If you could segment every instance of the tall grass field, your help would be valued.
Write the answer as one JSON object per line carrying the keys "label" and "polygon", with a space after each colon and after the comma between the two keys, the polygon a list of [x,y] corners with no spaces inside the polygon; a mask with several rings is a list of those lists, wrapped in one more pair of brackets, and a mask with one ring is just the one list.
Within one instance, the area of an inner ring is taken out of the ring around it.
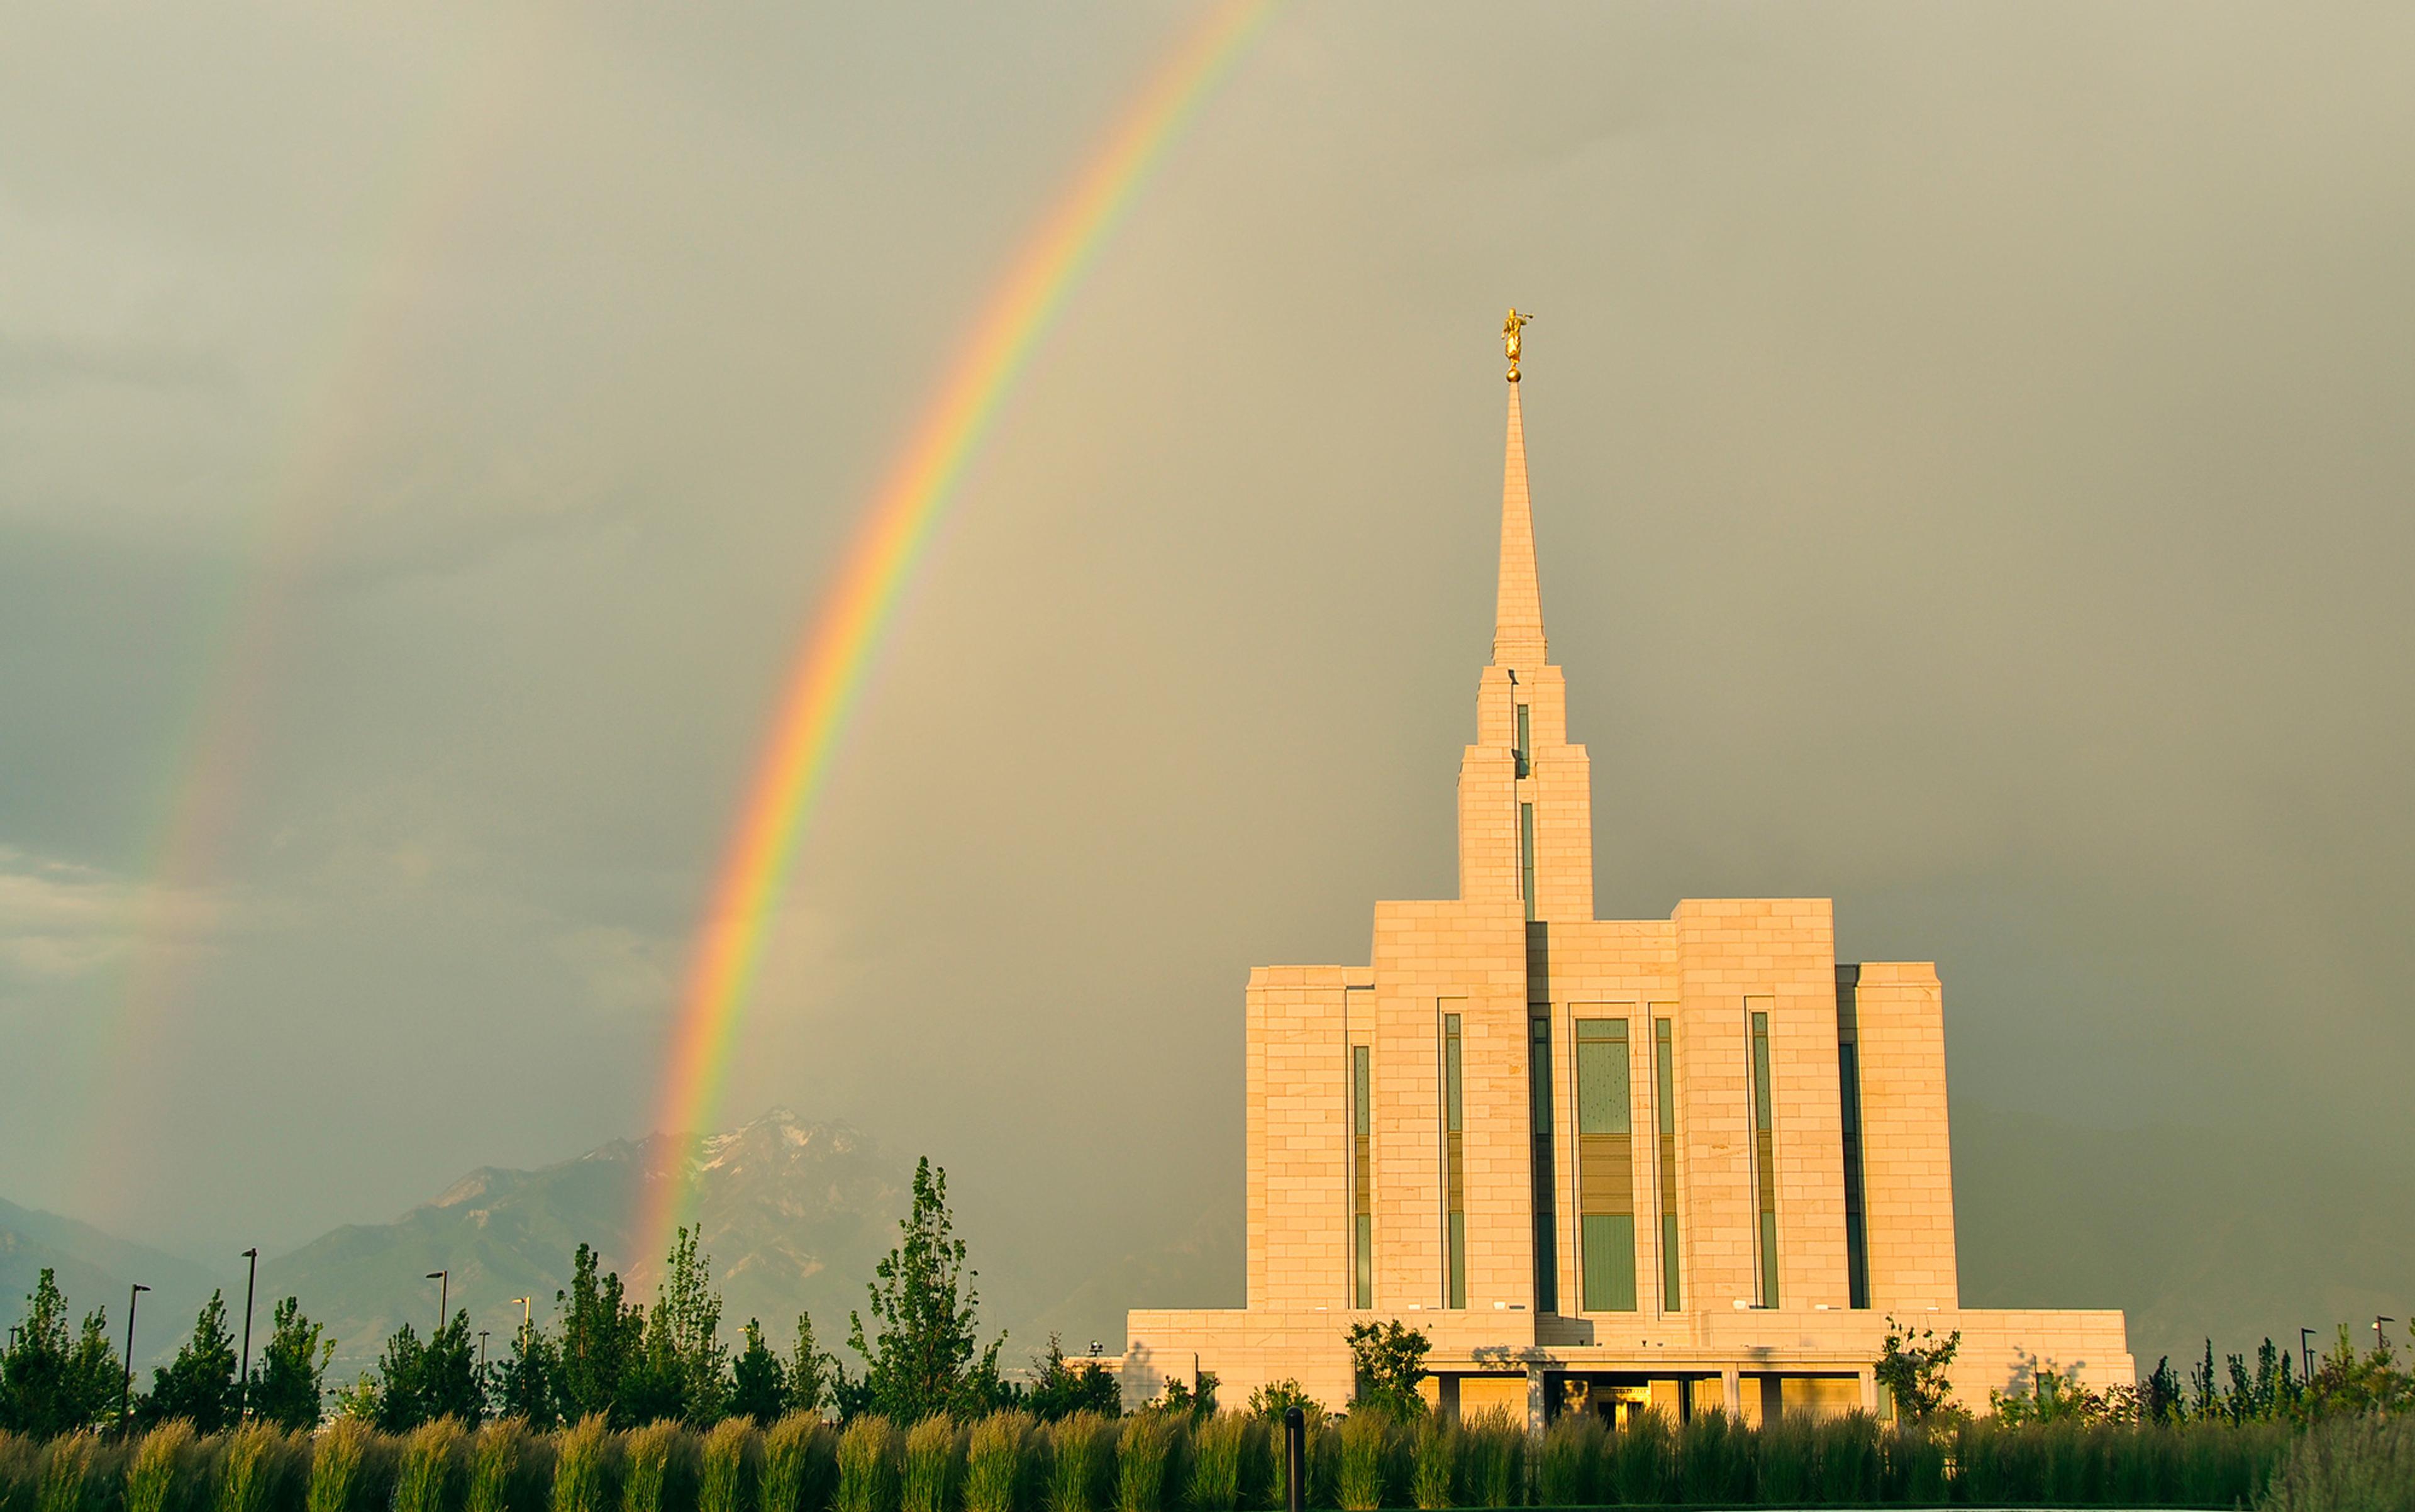
{"label": "tall grass field", "polygon": [[[1272,1425],[1246,1417],[1151,1411],[1117,1420],[1088,1414],[1049,1424],[1012,1412],[964,1424],[938,1417],[906,1426],[864,1416],[840,1430],[800,1415],[762,1429],[742,1418],[700,1430],[668,1422],[615,1432],[595,1418],[548,1435],[506,1420],[470,1431],[447,1420],[393,1438],[349,1419],[303,1435],[256,1425],[207,1437],[173,1422],[127,1443],[81,1433],[44,1442],[0,1433],[0,1512],[1260,1512],[1282,1503],[1282,1433]],[[1316,1423],[1309,1437],[1310,1502],[1337,1512],[1520,1506],[1696,1505],[2162,1506],[2415,1511],[2415,1419],[2335,1419],[2303,1431],[2277,1424],[2005,1426],[1988,1419],[1935,1431],[1884,1426],[1862,1415],[1753,1426],[1712,1413],[1677,1424],[1652,1414],[1616,1433],[1588,1416],[1563,1417],[1537,1444],[1508,1416],[1399,1419],[1364,1412]]]}

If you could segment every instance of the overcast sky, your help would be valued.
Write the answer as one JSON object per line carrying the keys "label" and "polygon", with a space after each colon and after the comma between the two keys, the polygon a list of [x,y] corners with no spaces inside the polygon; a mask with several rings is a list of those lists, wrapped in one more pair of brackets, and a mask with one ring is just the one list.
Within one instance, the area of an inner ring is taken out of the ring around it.
{"label": "overcast sky", "polygon": [[[1453,780],[1489,639],[1501,440],[1500,310],[1531,307],[1525,399],[1547,625],[1594,768],[1600,911],[1663,918],[1681,896],[1832,894],[1844,957],[1940,962],[1956,1096],[2084,1128],[2287,1119],[2341,1145],[2408,1140],[2415,889],[2415,11],[2406,7],[1400,5],[1286,7],[1165,157],[1016,389],[901,612],[799,858],[723,1107],[731,1123],[781,1101],[947,1163],[968,1203],[1117,1212],[1143,1230],[1239,1197],[1239,992],[1253,963],[1365,961],[1372,900],[1451,893]],[[1012,250],[1202,11],[1180,4],[104,7],[25,0],[0,45],[0,1194],[169,1243],[279,1242],[401,1211],[477,1163],[538,1164],[646,1128],[688,941],[789,657],[852,524]]]}

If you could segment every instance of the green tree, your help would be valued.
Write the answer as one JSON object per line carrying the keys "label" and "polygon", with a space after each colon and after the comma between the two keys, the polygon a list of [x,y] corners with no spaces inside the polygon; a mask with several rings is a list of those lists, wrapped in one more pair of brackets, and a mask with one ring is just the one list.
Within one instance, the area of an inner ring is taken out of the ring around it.
{"label": "green tree", "polygon": [[1890,1393],[1899,1418],[1923,1422],[1947,1414],[1953,1392],[1948,1370],[1958,1350],[1960,1335],[1958,1328],[1941,1341],[1931,1329],[1901,1326],[1890,1314],[1881,1357],[1873,1370],[1877,1384]]}
{"label": "green tree", "polygon": [[728,1407],[732,1415],[751,1418],[760,1425],[769,1426],[785,1414],[788,1400],[788,1371],[777,1355],[766,1345],[758,1320],[749,1319],[742,1330],[744,1343],[734,1363]]}
{"label": "green tree", "polygon": [[142,1401],[139,1417],[147,1424],[183,1418],[202,1434],[217,1433],[232,1425],[238,1415],[237,1357],[222,1295],[216,1290],[198,1314],[194,1329],[167,1366],[155,1370],[152,1389]]}
{"label": "green tree", "polygon": [[795,1344],[786,1370],[788,1410],[819,1415],[836,1402],[836,1387],[843,1379],[836,1358],[818,1347],[809,1312],[799,1313]]}
{"label": "green tree", "polygon": [[2220,1415],[2221,1407],[2212,1346],[2210,1338],[2205,1340],[2202,1362],[2192,1368],[2189,1415],[2194,1420],[2209,1420]]}
{"label": "green tree", "polygon": [[1296,1378],[1286,1378],[1266,1384],[1252,1391],[1246,1407],[1247,1415],[1273,1422],[1281,1422],[1289,1408],[1296,1406],[1301,1408],[1308,1422],[1312,1426],[1322,1421],[1325,1415],[1324,1406],[1308,1394]]}
{"label": "green tree", "polygon": [[300,1313],[297,1297],[290,1296],[275,1305],[271,1332],[250,1379],[248,1400],[250,1415],[292,1430],[305,1430],[316,1427],[321,1416],[324,1374],[336,1346],[334,1340],[322,1339],[323,1328]]}
{"label": "green tree", "polygon": [[556,1294],[562,1319],[559,1358],[559,1407],[563,1418],[574,1421],[603,1413],[615,1428],[627,1428],[633,1422],[621,1400],[622,1378],[640,1363],[645,1320],[642,1310],[625,1300],[618,1274],[601,1271],[597,1253],[582,1242],[576,1250],[571,1289]]}
{"label": "green tree", "polygon": [[667,1265],[665,1280],[647,1319],[644,1336],[645,1373],[655,1411],[642,1414],[639,1420],[674,1416],[700,1426],[717,1422],[726,1410],[728,1351],[716,1337],[723,1302],[712,1283],[710,1257],[701,1251],[698,1241],[699,1229],[679,1228]]}
{"label": "green tree", "polygon": [[1346,1337],[1353,1359],[1358,1404],[1386,1409],[1402,1417],[1423,1414],[1426,1404],[1417,1386],[1427,1373],[1422,1364],[1432,1346],[1424,1334],[1393,1319],[1380,1324],[1370,1322],[1354,1325]]}
{"label": "green tree", "polygon": [[403,1325],[389,1338],[378,1368],[374,1397],[374,1420],[381,1430],[398,1434],[447,1415],[472,1427],[484,1417],[485,1397],[477,1375],[467,1311],[463,1309],[422,1343],[410,1324]]}
{"label": "green tree", "polygon": [[514,1333],[509,1354],[490,1365],[487,1388],[491,1409],[497,1416],[521,1419],[536,1431],[550,1431],[562,1425],[561,1360],[557,1347],[544,1328],[531,1322]]}
{"label": "green tree", "polygon": [[2182,1415],[2183,1400],[2181,1381],[2168,1356],[2160,1356],[2158,1365],[2139,1389],[2140,1414],[2143,1420],[2159,1424],[2169,1424]]}
{"label": "green tree", "polygon": [[1052,1333],[1044,1355],[1033,1357],[1032,1383],[1026,1392],[1023,1406],[1042,1420],[1056,1421],[1088,1410],[1112,1418],[1121,1413],[1121,1391],[1118,1380],[1092,1359],[1069,1360],[1062,1351],[1059,1335]]}
{"label": "green tree", "polygon": [[41,1268],[35,1291],[27,1296],[25,1312],[0,1358],[0,1429],[37,1437],[50,1437],[98,1424],[115,1413],[122,1383],[119,1362],[108,1339],[105,1309],[87,1314],[79,1333],[70,1333],[67,1300],[57,1286],[53,1268]]}
{"label": "green tree", "polygon": [[872,1326],[868,1333],[862,1313],[850,1312],[850,1346],[865,1362],[864,1395],[874,1409],[898,1422],[912,1423],[938,1412],[968,1416],[993,1407],[1003,1391],[996,1363],[1004,1337],[977,1349],[977,1294],[969,1284],[977,1273],[966,1268],[966,1241],[953,1236],[945,1199],[945,1174],[924,1158],[917,1164],[909,1216],[900,1221],[901,1242],[876,1267],[876,1280],[868,1287]]}
{"label": "green tree", "polygon": [[2334,1349],[2321,1359],[2305,1385],[2302,1411],[2309,1419],[2335,1415],[2415,1411],[2415,1378],[2395,1367],[2394,1355],[2385,1338],[2361,1355],[2355,1348],[2348,1327],[2342,1325]]}

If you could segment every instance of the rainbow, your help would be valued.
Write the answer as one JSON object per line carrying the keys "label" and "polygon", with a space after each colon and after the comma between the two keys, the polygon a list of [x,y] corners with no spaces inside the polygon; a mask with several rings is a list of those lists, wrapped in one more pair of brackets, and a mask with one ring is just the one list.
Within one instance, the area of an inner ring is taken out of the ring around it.
{"label": "rainbow", "polygon": [[699,1137],[710,1130],[772,914],[877,649],[905,590],[1005,399],[1075,285],[1162,156],[1272,12],[1276,0],[1222,0],[1162,67],[1029,239],[989,299],[939,389],[886,474],[846,553],[828,598],[807,629],[699,928],[683,998],[671,1032],[653,1128],[668,1136],[663,1159],[645,1172],[635,1234],[640,1265],[668,1251],[687,1202],[687,1166]]}
{"label": "rainbow", "polygon": [[195,629],[194,687],[164,766],[163,796],[127,924],[133,943],[115,1001],[99,1015],[82,1105],[88,1110],[79,1182],[97,1216],[119,1216],[137,1194],[130,1175],[156,1132],[162,1088],[183,1055],[201,951],[193,940],[220,921],[214,905],[225,892],[221,873],[276,708],[276,685],[292,651],[302,585],[334,531],[342,503],[393,400],[393,385],[421,330],[415,297],[447,253],[446,242],[488,183],[492,142],[531,106],[530,70],[557,45],[544,9],[526,7],[430,83],[415,127],[398,134],[364,197],[371,229],[356,239],[360,255],[342,267],[303,353],[278,443],[267,456],[246,531],[248,565]]}

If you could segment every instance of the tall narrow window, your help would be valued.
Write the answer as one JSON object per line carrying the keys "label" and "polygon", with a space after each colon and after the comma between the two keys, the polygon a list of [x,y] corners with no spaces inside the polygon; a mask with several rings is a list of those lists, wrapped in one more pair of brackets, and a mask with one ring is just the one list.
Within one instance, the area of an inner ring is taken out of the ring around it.
{"label": "tall narrow window", "polygon": [[1522,892],[1525,903],[1525,918],[1531,921],[1538,917],[1536,902],[1536,833],[1534,803],[1522,801],[1520,805]]}
{"label": "tall narrow window", "polygon": [[1353,1155],[1354,1250],[1354,1307],[1370,1310],[1373,1305],[1373,1268],[1372,1176],[1372,1103],[1371,1046],[1353,1046],[1354,1150]]}
{"label": "tall narrow window", "polygon": [[1673,1025],[1669,1016],[1654,1019],[1658,1201],[1662,1281],[1662,1310],[1672,1311],[1682,1308],[1680,1249],[1678,1233]]}
{"label": "tall narrow window", "polygon": [[1837,968],[1839,1085],[1840,1089],[1845,1224],[1848,1273],[1849,1308],[1869,1308],[1864,1160],[1858,1064],[1857,985],[1858,965],[1839,965]]}
{"label": "tall narrow window", "polygon": [[1533,1145],[1533,1191],[1536,1308],[1538,1313],[1557,1313],[1557,1263],[1551,1027],[1547,1005],[1535,1005],[1545,1010],[1531,1017],[1530,1112]]}
{"label": "tall narrow window", "polygon": [[1626,1019],[1579,1019],[1574,1024],[1579,1139],[1580,1238],[1583,1311],[1630,1311],[1637,1309],[1628,1027]]}
{"label": "tall narrow window", "polygon": [[1462,1014],[1451,1012],[1444,1014],[1444,1084],[1446,1158],[1447,1267],[1447,1306],[1462,1310],[1467,1304],[1465,1238],[1465,1190],[1462,1089]]}
{"label": "tall narrow window", "polygon": [[1531,756],[1529,706],[1522,702],[1516,706],[1516,731],[1515,768],[1516,775],[1521,778],[1527,776],[1531,770]]}
{"label": "tall narrow window", "polygon": [[1773,1104],[1767,1010],[1751,1007],[1773,1001],[1765,998],[1748,998],[1753,1090],[1754,1157],[1758,1209],[1758,1241],[1760,1279],[1760,1307],[1774,1308],[1779,1305],[1778,1233],[1774,1153]]}

